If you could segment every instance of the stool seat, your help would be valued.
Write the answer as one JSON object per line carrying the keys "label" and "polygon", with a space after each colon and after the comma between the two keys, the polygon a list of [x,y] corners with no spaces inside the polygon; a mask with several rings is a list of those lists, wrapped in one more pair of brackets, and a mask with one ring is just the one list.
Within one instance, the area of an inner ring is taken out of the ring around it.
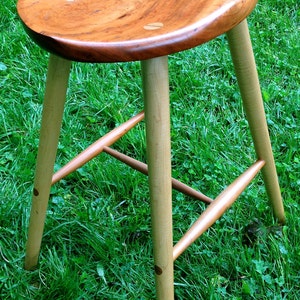
{"label": "stool seat", "polygon": [[145,1],[137,0],[110,0],[106,1],[92,0],[19,0],[17,5],[18,11],[27,31],[34,41],[46,50],[69,60],[87,62],[115,62],[143,60],[174,53],[194,47],[208,41],[233,28],[248,16],[256,4],[256,0],[172,0],[166,1],[149,0]]}

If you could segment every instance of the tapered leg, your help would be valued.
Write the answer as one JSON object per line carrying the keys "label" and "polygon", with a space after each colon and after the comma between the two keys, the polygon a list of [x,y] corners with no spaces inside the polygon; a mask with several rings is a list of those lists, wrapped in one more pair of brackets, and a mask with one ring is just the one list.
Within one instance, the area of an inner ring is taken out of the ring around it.
{"label": "tapered leg", "polygon": [[245,19],[243,22],[227,33],[231,53],[243,101],[244,108],[249,124],[255,147],[256,152],[258,159],[264,160],[266,164],[262,170],[263,177],[268,195],[273,208],[274,215],[281,223],[285,223],[285,218],[283,205],[272,151],[264,109],[257,72],[248,29],[247,21]]}
{"label": "tapered leg", "polygon": [[25,268],[29,270],[36,267],[38,260],[44,225],[53,171],[62,119],[68,79],[70,70],[71,62],[55,56],[51,54],[49,64],[44,102],[39,146],[37,160],[31,212],[29,226],[28,238],[26,247]]}
{"label": "tapered leg", "polygon": [[152,233],[154,253],[155,273],[157,299],[164,300],[174,299],[173,274],[173,249],[172,226],[172,210],[171,187],[171,169],[170,146],[170,123],[169,100],[168,67],[168,57],[159,57],[142,62],[143,82],[145,109],[145,113],[147,144],[147,149],[149,180],[151,206],[152,228]]}

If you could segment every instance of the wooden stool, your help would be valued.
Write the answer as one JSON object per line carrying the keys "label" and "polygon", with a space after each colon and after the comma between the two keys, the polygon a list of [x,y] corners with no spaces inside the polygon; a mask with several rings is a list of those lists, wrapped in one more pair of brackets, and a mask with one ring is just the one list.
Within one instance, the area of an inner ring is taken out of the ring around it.
{"label": "wooden stool", "polygon": [[[172,0],[168,1],[112,0],[105,1],[89,0],[19,0],[17,6],[19,14],[30,37],[39,45],[51,53],[48,72],[35,179],[25,262],[25,269],[33,269],[37,265],[51,184],[65,176],[102,151],[105,151],[149,175],[153,244],[157,298],[166,300],[174,298],[173,277],[173,263],[176,258],[221,216],[261,169],[267,192],[275,215],[279,222],[284,222],[285,218],[260,90],[246,19],[256,4],[256,0]],[[219,195],[214,201],[171,178],[169,97],[168,78],[168,55],[195,47],[216,37],[227,32],[232,57],[258,160],[244,173]],[[62,119],[71,61],[99,63],[141,61],[143,82],[147,143],[148,167],[126,156],[116,152],[108,147],[144,117],[143,112],[133,118],[96,142],[53,176],[53,171]],[[172,211],[171,190],[172,186],[211,204],[177,244],[173,248],[172,231]]]}

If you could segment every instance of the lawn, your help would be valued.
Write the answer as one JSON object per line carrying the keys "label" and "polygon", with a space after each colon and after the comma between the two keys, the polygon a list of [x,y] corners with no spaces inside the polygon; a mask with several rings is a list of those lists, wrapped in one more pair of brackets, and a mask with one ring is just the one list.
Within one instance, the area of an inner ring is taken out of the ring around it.
{"label": "lawn", "polygon": [[[36,46],[26,35],[16,14],[15,0],[3,0],[0,9],[0,269],[0,299],[154,299],[154,281],[152,273],[152,252],[148,188],[145,176],[103,154],[52,187],[38,270],[32,272],[24,271],[23,264],[39,130],[48,54]],[[261,177],[257,177],[235,203],[216,224],[198,239],[175,263],[175,283],[176,299],[300,299],[300,158],[299,39],[299,0],[262,0],[248,19],[259,73],[266,112],[286,213],[287,223],[279,227],[272,216]],[[225,35],[197,48],[170,56],[170,76],[172,127],[172,154],[173,176],[214,198],[256,159],[240,99]],[[126,63],[102,65],[73,63],[56,165],[56,170],[98,138],[143,109],[139,63]],[[173,191],[174,241],[178,240],[205,208],[204,204]],[[115,148],[142,161],[146,161],[144,122],[115,144]]]}

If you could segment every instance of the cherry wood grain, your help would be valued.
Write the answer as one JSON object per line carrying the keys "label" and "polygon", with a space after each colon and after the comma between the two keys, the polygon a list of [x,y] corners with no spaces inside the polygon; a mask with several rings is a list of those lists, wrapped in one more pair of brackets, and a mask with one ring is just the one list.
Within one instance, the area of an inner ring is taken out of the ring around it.
{"label": "cherry wood grain", "polygon": [[110,0],[19,0],[17,6],[19,15],[24,24],[27,31],[36,43],[47,50],[55,54],[74,61],[99,62],[108,62],[142,60],[170,54],[194,47],[214,38],[219,35],[226,32],[245,19],[255,6],[257,0]]}

